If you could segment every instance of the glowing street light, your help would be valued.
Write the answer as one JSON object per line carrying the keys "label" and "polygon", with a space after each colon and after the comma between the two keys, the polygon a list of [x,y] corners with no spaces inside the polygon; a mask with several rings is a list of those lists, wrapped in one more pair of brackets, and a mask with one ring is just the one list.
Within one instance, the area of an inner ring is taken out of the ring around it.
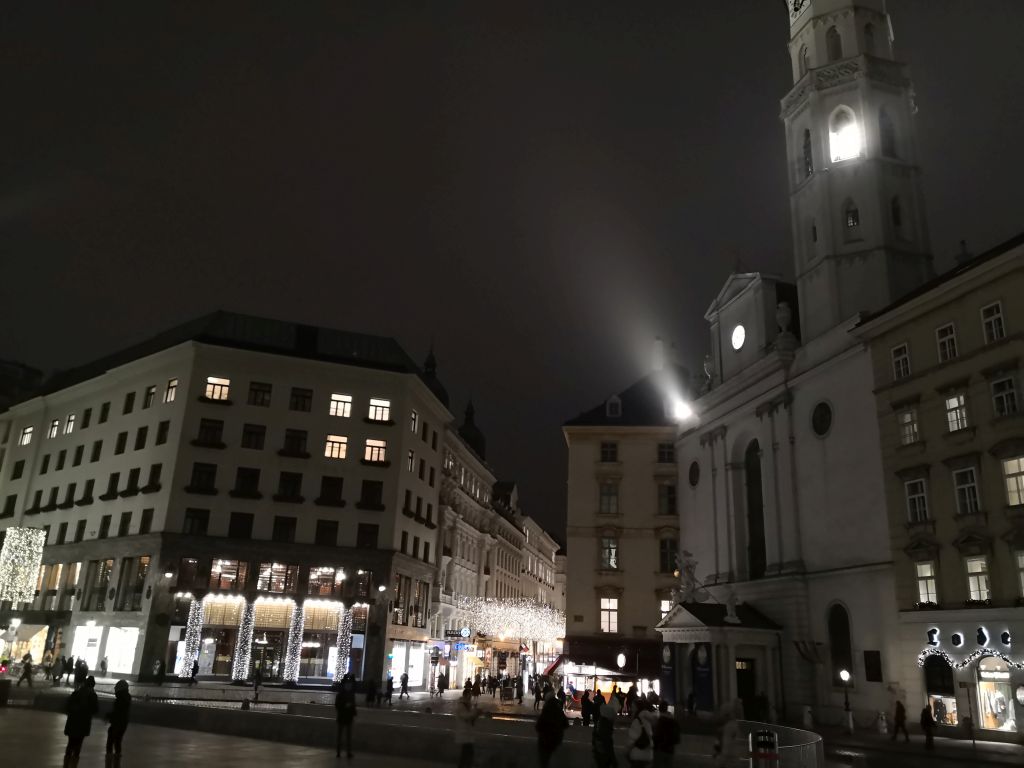
{"label": "glowing street light", "polygon": [[846,721],[846,729],[848,733],[853,734],[853,722],[852,713],[849,700],[849,686],[851,679],[851,675],[848,670],[843,669],[839,671],[839,676],[844,686],[844,709]]}
{"label": "glowing street light", "polygon": [[674,401],[672,410],[674,419],[678,421],[684,421],[692,417],[693,413],[692,407],[685,401],[681,398],[677,397]]}

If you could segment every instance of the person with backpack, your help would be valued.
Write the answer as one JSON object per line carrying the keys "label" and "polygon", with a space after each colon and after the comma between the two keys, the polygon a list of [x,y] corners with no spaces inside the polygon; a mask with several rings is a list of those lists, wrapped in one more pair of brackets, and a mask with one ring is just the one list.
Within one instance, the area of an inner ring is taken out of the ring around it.
{"label": "person with backpack", "polygon": [[538,751],[540,768],[548,768],[555,751],[562,742],[565,730],[569,725],[568,720],[558,699],[553,692],[549,691],[546,695],[541,713],[535,725],[538,736]]}
{"label": "person with backpack", "polygon": [[631,768],[648,768],[652,763],[654,758],[653,741],[653,727],[656,720],[656,715],[648,709],[644,703],[637,703],[638,710],[630,725],[628,735],[630,746],[628,757]]}
{"label": "person with backpack", "polygon": [[617,710],[612,704],[606,703],[600,691],[595,694],[593,706],[594,730],[592,737],[592,752],[596,768],[617,768],[614,740],[614,725],[617,715]]}
{"label": "person with backpack", "polygon": [[680,740],[681,731],[678,722],[668,711],[668,702],[662,699],[659,704],[659,714],[653,728],[653,747],[654,753],[653,768],[672,768],[674,751]]}
{"label": "person with backpack", "polygon": [[348,759],[353,758],[352,745],[352,730],[354,718],[356,714],[356,687],[355,678],[352,673],[348,673],[342,678],[335,701],[337,725],[336,740],[336,757],[341,757],[342,738],[344,733],[346,740],[346,750]]}

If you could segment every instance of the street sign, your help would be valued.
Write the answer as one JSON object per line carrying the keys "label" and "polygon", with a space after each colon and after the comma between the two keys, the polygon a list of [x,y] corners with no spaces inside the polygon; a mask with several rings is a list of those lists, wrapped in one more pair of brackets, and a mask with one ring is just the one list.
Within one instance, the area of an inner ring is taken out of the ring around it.
{"label": "street sign", "polygon": [[444,635],[446,638],[449,637],[458,638],[463,636],[460,630],[445,630]]}

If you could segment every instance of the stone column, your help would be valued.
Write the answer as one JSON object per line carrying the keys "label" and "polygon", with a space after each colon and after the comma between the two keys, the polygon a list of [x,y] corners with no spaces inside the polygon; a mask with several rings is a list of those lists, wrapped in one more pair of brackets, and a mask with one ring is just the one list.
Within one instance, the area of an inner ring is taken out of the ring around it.
{"label": "stone column", "polygon": [[203,623],[203,601],[193,599],[190,604],[185,636],[185,652],[182,657],[179,667],[175,670],[175,674],[180,677],[190,677],[193,663],[198,657],[200,648]]}
{"label": "stone column", "polygon": [[335,681],[340,680],[342,676],[348,672],[351,651],[352,629],[352,614],[350,609],[346,609],[343,604],[340,613],[337,634],[337,650],[335,674]]}
{"label": "stone column", "polygon": [[231,674],[232,682],[239,683],[248,680],[250,671],[251,653],[255,615],[255,608],[254,601],[246,599],[242,609]]}
{"label": "stone column", "polygon": [[282,680],[286,686],[296,686],[299,675],[299,669],[304,629],[304,604],[298,600],[293,600],[289,626],[289,630],[283,668]]}

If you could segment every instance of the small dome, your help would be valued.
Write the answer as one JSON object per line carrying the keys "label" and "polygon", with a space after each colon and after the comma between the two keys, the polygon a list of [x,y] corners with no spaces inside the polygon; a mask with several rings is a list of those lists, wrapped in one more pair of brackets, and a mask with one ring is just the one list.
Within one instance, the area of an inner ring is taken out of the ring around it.
{"label": "small dome", "polygon": [[465,441],[476,453],[482,461],[486,459],[486,440],[482,432],[475,423],[475,410],[471,400],[467,405],[463,423],[459,428],[458,433]]}
{"label": "small dome", "polygon": [[432,346],[423,365],[423,372],[420,377],[426,385],[431,391],[446,408],[450,407],[449,397],[445,388],[438,378],[436,370],[436,360]]}

